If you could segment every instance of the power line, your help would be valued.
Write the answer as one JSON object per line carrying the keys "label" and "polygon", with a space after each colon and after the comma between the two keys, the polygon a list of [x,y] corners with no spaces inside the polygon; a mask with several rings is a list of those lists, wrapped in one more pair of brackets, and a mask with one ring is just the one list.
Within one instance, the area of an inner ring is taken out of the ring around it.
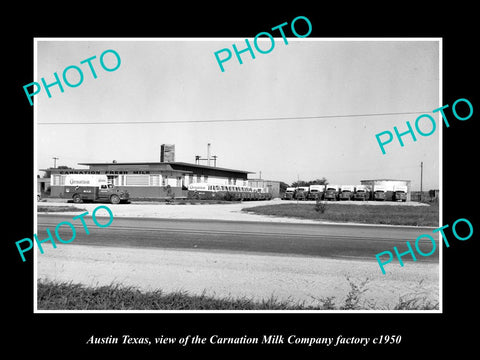
{"label": "power line", "polygon": [[39,122],[38,125],[119,125],[142,124],[165,124],[206,123],[236,122],[274,121],[291,120],[319,119],[338,118],[361,117],[386,116],[399,115],[425,114],[431,111],[419,111],[417,112],[403,112],[381,113],[359,114],[333,115],[302,116],[300,117],[281,117],[259,118],[224,119],[194,120],[163,121],[136,121],[114,122]]}

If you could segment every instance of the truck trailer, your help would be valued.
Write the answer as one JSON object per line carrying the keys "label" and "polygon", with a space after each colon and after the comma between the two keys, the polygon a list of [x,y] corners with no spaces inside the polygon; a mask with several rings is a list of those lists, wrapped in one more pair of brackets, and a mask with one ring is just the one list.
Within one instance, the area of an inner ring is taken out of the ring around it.
{"label": "truck trailer", "polygon": [[63,190],[63,192],[59,195],[65,198],[71,198],[74,203],[80,203],[84,201],[102,201],[106,202],[107,201],[113,204],[118,204],[122,202],[128,202],[129,198],[129,194],[127,190],[121,189],[113,185],[108,183],[108,179],[106,175],[87,175],[78,174],[74,175],[66,175]]}

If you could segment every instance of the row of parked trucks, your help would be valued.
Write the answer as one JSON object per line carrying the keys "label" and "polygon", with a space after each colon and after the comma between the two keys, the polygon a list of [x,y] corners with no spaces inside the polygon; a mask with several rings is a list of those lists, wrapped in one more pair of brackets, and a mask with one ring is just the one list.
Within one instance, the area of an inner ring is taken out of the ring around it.
{"label": "row of parked trucks", "polygon": [[317,200],[317,199],[330,201],[353,200],[365,201],[367,200],[384,201],[388,200],[393,201],[400,201],[405,202],[407,199],[407,194],[408,190],[407,186],[400,185],[396,185],[391,188],[380,185],[375,185],[374,187],[367,185],[315,185],[296,187],[288,187],[285,192],[282,198],[284,200]]}
{"label": "row of parked trucks", "polygon": [[192,199],[213,200],[211,199],[224,200],[265,200],[269,200],[272,198],[272,194],[265,188],[245,186],[231,185],[218,185],[203,183],[193,183],[188,186],[188,198]]}
{"label": "row of parked trucks", "polygon": [[[106,175],[66,175],[64,182],[63,190],[60,194],[60,197],[71,199],[75,203],[101,201],[116,204],[129,201],[129,194],[127,190],[109,183]],[[267,188],[231,185],[218,185],[203,183],[196,183],[188,185],[188,198],[192,199],[213,200],[211,199],[224,200],[270,200],[272,195]]]}

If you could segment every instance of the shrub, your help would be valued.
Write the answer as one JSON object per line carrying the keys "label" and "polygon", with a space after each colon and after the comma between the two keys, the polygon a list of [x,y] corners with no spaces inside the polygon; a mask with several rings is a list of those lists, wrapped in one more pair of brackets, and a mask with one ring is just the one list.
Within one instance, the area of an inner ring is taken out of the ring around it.
{"label": "shrub", "polygon": [[319,197],[317,197],[315,207],[315,211],[320,212],[322,214],[326,211],[327,207],[327,203],[326,201],[322,201]]}

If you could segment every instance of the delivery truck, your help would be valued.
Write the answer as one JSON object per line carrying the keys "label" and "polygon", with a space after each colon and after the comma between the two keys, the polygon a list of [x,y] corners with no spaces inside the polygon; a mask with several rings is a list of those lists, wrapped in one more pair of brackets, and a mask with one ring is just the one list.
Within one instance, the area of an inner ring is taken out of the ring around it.
{"label": "delivery truck", "polygon": [[339,186],[337,185],[332,185],[328,184],[330,185],[326,185],[325,189],[324,198],[326,200],[334,200],[334,201],[338,200]]}
{"label": "delivery truck", "polygon": [[374,188],[374,200],[379,201],[384,201],[386,200],[387,190],[385,186],[381,185],[375,185]]}
{"label": "delivery truck", "polygon": [[297,187],[295,192],[294,194],[294,198],[297,200],[307,200],[308,192],[309,192],[309,188],[307,185],[306,187],[302,186],[301,187]]}
{"label": "delivery truck", "polygon": [[296,189],[295,187],[287,187],[285,192],[282,198],[282,200],[292,200]]}
{"label": "delivery truck", "polygon": [[353,199],[362,201],[369,200],[370,198],[370,192],[369,188],[365,185],[356,185]]}
{"label": "delivery truck", "polygon": [[86,175],[77,174],[73,175],[66,175],[64,181],[63,192],[59,195],[64,198],[72,199],[74,203],[78,203],[90,201],[92,202],[96,201],[109,202],[113,204],[118,204],[122,202],[128,202],[129,198],[129,194],[127,190],[122,189],[109,183],[106,175]]}
{"label": "delivery truck", "polygon": [[313,200],[322,199],[323,197],[323,196],[325,185],[310,185],[309,188],[308,199]]}
{"label": "delivery truck", "polygon": [[339,198],[341,200],[352,200],[354,193],[354,186],[352,185],[343,185],[340,187]]}
{"label": "delivery truck", "polygon": [[406,202],[407,198],[407,193],[408,189],[407,186],[401,185],[395,185],[393,189],[394,192],[393,197],[394,201],[399,201]]}

